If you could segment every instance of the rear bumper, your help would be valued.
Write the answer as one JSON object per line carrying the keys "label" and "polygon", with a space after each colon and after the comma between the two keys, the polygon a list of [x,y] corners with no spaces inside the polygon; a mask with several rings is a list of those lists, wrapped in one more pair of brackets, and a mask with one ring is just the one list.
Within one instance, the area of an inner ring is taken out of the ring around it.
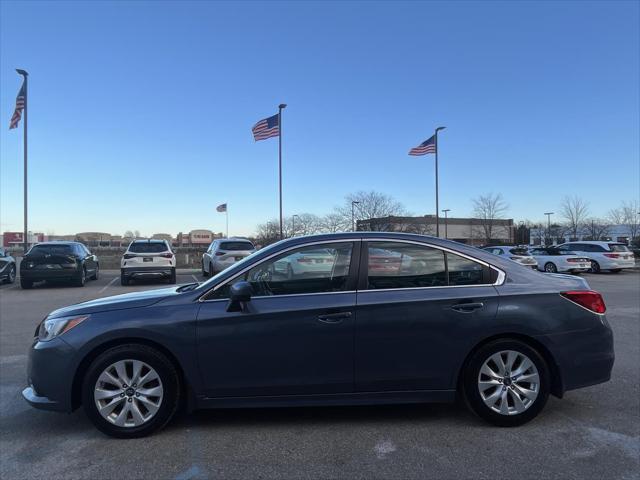
{"label": "rear bumper", "polygon": [[171,276],[175,269],[174,267],[168,266],[164,266],[162,267],[126,267],[121,269],[121,273],[127,278],[141,278],[145,277],[150,278],[162,278]]}
{"label": "rear bumper", "polygon": [[77,278],[80,273],[78,269],[59,269],[41,270],[21,269],[20,274],[21,278],[32,281],[47,280],[68,280]]}
{"label": "rear bumper", "polygon": [[602,324],[592,329],[545,336],[543,337],[556,361],[557,368],[561,378],[562,392],[606,382],[611,379],[611,373],[615,359],[612,330],[608,325],[606,318],[602,316]]}

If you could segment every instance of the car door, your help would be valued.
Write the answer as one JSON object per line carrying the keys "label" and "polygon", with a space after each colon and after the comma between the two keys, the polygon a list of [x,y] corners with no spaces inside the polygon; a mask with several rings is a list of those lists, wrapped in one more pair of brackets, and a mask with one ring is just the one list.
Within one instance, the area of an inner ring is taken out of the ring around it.
{"label": "car door", "polygon": [[[455,388],[455,375],[462,361],[479,337],[486,335],[497,312],[498,294],[492,284],[497,280],[498,272],[482,262],[444,250],[417,243],[381,240],[363,243],[358,293],[355,341],[355,390],[360,392],[371,391],[443,390]],[[381,270],[371,263],[369,253],[375,250],[379,254],[380,250],[388,250],[390,258],[401,258],[396,269]]]}
{"label": "car door", "polygon": [[91,274],[95,273],[96,267],[97,265],[96,258],[85,245],[81,245],[81,249],[84,251],[85,255],[85,264],[87,267],[87,271],[93,273]]}
{"label": "car door", "polygon": [[[249,266],[227,282],[215,287],[201,302],[197,320],[197,353],[206,396],[211,397],[346,393],[353,391],[353,343],[357,276],[360,242],[340,241],[315,244],[293,248]],[[243,312],[227,312],[230,285],[241,280],[249,281],[254,294]],[[274,266],[292,259],[306,258],[299,253],[323,248],[330,252],[332,259],[319,259],[311,264],[302,263],[293,276],[282,273]]]}

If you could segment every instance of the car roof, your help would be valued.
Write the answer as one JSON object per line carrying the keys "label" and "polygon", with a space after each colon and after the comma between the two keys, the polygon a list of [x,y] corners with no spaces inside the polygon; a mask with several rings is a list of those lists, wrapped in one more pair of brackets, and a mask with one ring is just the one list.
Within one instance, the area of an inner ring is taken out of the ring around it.
{"label": "car roof", "polygon": [[46,242],[40,242],[35,244],[34,246],[49,245],[78,245],[78,244],[82,245],[82,243],[81,242],[71,241],[48,241]]}
{"label": "car roof", "polygon": [[562,245],[579,244],[586,244],[603,245],[616,244],[623,245],[627,245],[621,242],[609,241],[590,241],[586,240],[584,241],[574,241],[566,242]]}
{"label": "car roof", "polygon": [[134,240],[130,243],[166,243],[166,240],[160,239],[137,239],[135,240]]}

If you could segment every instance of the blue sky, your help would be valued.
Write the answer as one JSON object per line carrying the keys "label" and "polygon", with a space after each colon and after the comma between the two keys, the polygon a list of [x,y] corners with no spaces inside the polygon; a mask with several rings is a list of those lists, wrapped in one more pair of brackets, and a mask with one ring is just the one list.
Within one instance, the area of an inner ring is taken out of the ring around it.
{"label": "blue sky", "polygon": [[22,230],[22,130],[7,130],[20,80],[13,68],[29,70],[30,229],[58,234],[97,230],[118,233],[135,228],[146,234],[203,228],[224,231],[224,215],[215,213],[215,205],[229,202],[231,234],[250,234],[255,224],[277,216],[277,139],[254,143],[249,129],[257,120],[276,113],[278,104],[285,101],[283,164],[285,213],[327,213],[350,192],[374,189],[393,196],[415,214],[434,213],[433,156],[409,157],[407,151],[430,135],[436,126],[447,125],[440,138],[441,208],[450,208],[452,216],[469,216],[474,195],[499,191],[510,205],[509,217],[540,220],[544,211],[557,211],[563,195],[578,195],[589,201],[593,214],[602,215],[622,201],[640,196],[639,2],[628,1],[576,2],[203,2],[5,2],[0,3],[1,230]]}

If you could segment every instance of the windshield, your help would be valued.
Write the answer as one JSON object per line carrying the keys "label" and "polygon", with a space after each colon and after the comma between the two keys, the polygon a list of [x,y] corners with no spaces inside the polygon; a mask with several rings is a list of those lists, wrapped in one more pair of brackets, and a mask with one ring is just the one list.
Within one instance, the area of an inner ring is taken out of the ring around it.
{"label": "windshield", "polygon": [[27,253],[37,255],[43,255],[47,254],[54,255],[70,255],[74,252],[71,245],[36,245]]}
{"label": "windshield", "polygon": [[138,253],[159,253],[167,251],[167,245],[163,242],[137,242],[130,245],[129,252]]}
{"label": "windshield", "polygon": [[222,242],[219,248],[220,250],[235,251],[240,251],[253,250],[255,246],[249,242],[243,241],[245,242]]}
{"label": "windshield", "polygon": [[629,250],[627,246],[623,244],[614,243],[610,243],[609,246],[610,251],[617,252],[629,252]]}

